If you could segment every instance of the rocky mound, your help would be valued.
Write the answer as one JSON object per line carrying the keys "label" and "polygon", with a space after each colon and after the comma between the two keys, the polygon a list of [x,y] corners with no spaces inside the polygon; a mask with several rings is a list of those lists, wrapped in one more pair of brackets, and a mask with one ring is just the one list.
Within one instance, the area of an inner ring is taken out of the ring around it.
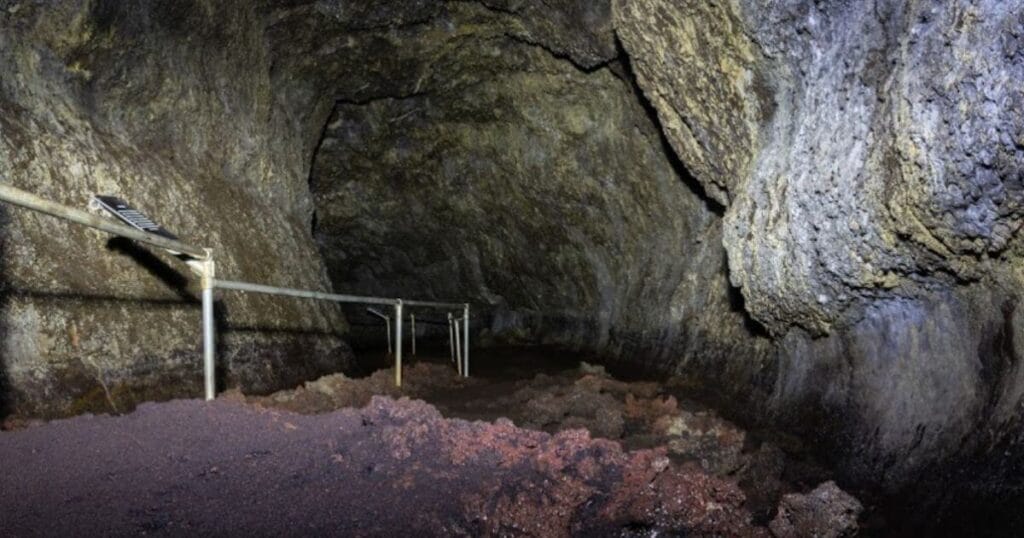
{"label": "rocky mound", "polygon": [[[734,483],[670,461],[664,450],[625,451],[615,442],[593,439],[582,429],[550,434],[518,428],[506,419],[491,423],[446,419],[424,402],[374,397],[366,407],[312,416],[255,407],[232,401],[179,401],[144,405],[131,415],[119,417],[85,416],[0,435],[0,449],[6,470],[0,478],[0,519],[10,535],[134,535],[158,532],[199,535],[273,534],[392,535],[412,532],[429,536],[474,535],[560,536],[579,535],[642,535],[669,530],[696,536],[769,536],[768,528],[753,526],[750,512],[743,507],[744,494]],[[789,502],[790,510],[799,510],[800,502]]]}

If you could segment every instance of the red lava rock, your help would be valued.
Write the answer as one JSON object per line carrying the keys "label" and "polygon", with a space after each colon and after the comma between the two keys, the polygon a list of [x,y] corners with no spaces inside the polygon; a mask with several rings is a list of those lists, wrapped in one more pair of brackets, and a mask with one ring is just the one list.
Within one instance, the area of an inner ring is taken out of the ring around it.
{"label": "red lava rock", "polygon": [[[854,530],[860,504],[837,489],[787,496],[777,510],[781,496],[798,488],[781,477],[791,471],[786,454],[772,443],[748,442],[747,433],[704,407],[663,393],[665,384],[615,381],[600,367],[582,363],[578,369],[511,379],[460,378],[448,365],[422,362],[407,366],[403,388],[395,388],[391,369],[358,380],[336,374],[267,396],[249,396],[230,390],[214,403],[183,401],[143,405],[133,414],[117,418],[85,416],[0,435],[0,459],[9,470],[0,476],[0,530],[15,535],[221,534],[387,536],[648,536],[665,533],[692,536],[767,536],[768,529],[751,523],[777,517],[770,528],[784,537]],[[812,465],[798,475],[801,484],[819,483]],[[468,422],[443,417],[441,413],[491,421]]]}
{"label": "red lava rock", "polygon": [[565,431],[554,435],[517,428],[508,421],[489,423],[447,419],[425,402],[373,397],[366,407],[310,416],[243,405],[235,401],[180,401],[143,405],[133,414],[120,417],[77,417],[26,430],[0,434],[0,457],[6,468],[0,476],[0,524],[6,535],[118,536],[160,532],[195,535],[418,535],[423,536],[482,535],[568,536],[617,534],[625,527],[719,536],[765,536],[765,529],[754,527],[738,487],[728,481],[671,464],[663,451],[626,452],[615,442],[593,438],[584,430]]}
{"label": "red lava rock", "polygon": [[[603,368],[582,362],[580,368],[555,375],[539,374],[532,379],[519,382],[502,393],[490,390],[486,380],[459,378],[448,365],[420,362],[407,367],[404,386],[400,390],[393,386],[393,371],[383,370],[363,379],[352,379],[339,374],[324,377],[293,390],[282,391],[269,396],[251,396],[243,398],[249,403],[304,413],[323,413],[344,407],[366,405],[374,394],[422,398],[437,404],[447,413],[494,419],[505,415],[522,427],[552,432],[585,428],[595,437],[618,440],[633,448],[642,448],[668,445],[678,457],[701,462],[707,470],[724,474],[733,471],[744,463],[739,455],[745,440],[743,431],[709,413],[682,411],[675,397],[659,394],[659,384],[650,382],[624,382],[610,378]],[[456,396],[460,393],[479,391],[477,398]]]}
{"label": "red lava rock", "polygon": [[624,395],[624,412],[627,417],[634,420],[640,420],[654,425],[669,422],[671,418],[678,416],[680,412],[676,398],[670,395],[662,397],[655,396],[650,398],[638,397],[633,392],[629,392]]}
{"label": "red lava rock", "polygon": [[407,367],[404,385],[400,391],[394,387],[392,370],[380,371],[366,378],[354,379],[339,375],[328,376],[293,390],[262,397],[242,397],[248,403],[306,413],[324,413],[341,407],[366,405],[374,394],[421,398],[438,407],[444,415],[481,420],[495,420],[505,416],[523,428],[554,432],[585,428],[593,437],[618,440],[628,449],[667,447],[672,458],[710,473],[739,480],[748,496],[748,504],[760,520],[767,522],[774,516],[776,506],[783,493],[797,491],[806,483],[815,484],[827,479],[827,474],[792,484],[782,480],[782,474],[788,468],[786,456],[779,451],[753,450],[761,443],[750,439],[744,430],[725,420],[709,409],[664,393],[672,383],[626,382],[611,378],[602,367],[583,363],[578,367],[550,374],[540,373],[529,378],[515,377],[511,379],[459,378],[448,364],[419,362]]}
{"label": "red lava rock", "polygon": [[[481,384],[481,380],[460,378],[453,369],[443,365],[422,362],[406,366],[402,389],[394,386],[394,369],[380,370],[365,378],[351,378],[339,373],[322,377],[294,389],[280,391],[268,396],[242,396],[243,401],[264,407],[273,407],[305,414],[323,413],[346,407],[360,407],[368,404],[373,396],[377,395],[421,397],[442,390],[455,390],[462,387]],[[230,397],[239,397],[236,393]]]}

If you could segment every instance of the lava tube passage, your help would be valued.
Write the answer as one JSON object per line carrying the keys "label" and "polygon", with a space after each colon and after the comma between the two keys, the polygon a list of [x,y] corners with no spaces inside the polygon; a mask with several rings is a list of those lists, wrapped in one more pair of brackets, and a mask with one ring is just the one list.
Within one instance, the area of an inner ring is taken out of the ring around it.
{"label": "lava tube passage", "polygon": [[151,1],[0,0],[0,427],[0,533],[4,536],[605,536],[898,537],[1024,536],[1024,0],[710,2],[698,0]]}

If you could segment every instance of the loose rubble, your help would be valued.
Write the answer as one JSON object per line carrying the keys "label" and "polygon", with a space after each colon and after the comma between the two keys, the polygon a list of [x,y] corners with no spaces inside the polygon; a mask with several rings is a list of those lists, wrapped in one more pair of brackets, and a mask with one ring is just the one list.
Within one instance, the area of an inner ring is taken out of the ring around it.
{"label": "loose rubble", "polygon": [[779,446],[754,440],[748,433],[709,410],[666,392],[666,384],[616,381],[601,368],[583,363],[579,368],[509,380],[459,377],[445,365],[423,362],[407,367],[405,386],[398,390],[388,369],[358,380],[336,374],[267,396],[248,396],[232,390],[214,402],[178,401],[144,405],[126,416],[82,416],[0,433],[0,454],[7,470],[0,478],[0,522],[12,535],[133,535],[158,531],[194,534],[312,534],[373,536],[414,533],[424,536],[651,536],[660,535],[766,537],[820,536],[842,538],[856,534],[861,503],[829,481],[809,492],[786,471],[793,466]]}
{"label": "loose rubble", "polygon": [[435,406],[444,416],[488,420],[553,434],[585,430],[593,437],[615,441],[628,450],[651,449],[664,456],[664,465],[725,480],[743,493],[741,504],[759,524],[772,521],[772,531],[781,536],[799,536],[806,528],[845,537],[856,533],[860,504],[830,481],[828,471],[809,461],[795,461],[774,441],[756,438],[711,410],[672,392],[672,384],[643,381],[628,382],[615,379],[601,367],[582,362],[578,368],[552,373],[542,373],[508,381],[496,386],[494,378],[461,378],[446,365],[421,361],[406,368],[404,386],[400,390],[394,386],[392,369],[381,370],[366,378],[352,379],[339,374],[318,379],[294,390],[283,391],[267,396],[232,395],[251,404],[303,413],[320,413],[347,406],[366,404],[374,394],[404,395],[425,400]]}

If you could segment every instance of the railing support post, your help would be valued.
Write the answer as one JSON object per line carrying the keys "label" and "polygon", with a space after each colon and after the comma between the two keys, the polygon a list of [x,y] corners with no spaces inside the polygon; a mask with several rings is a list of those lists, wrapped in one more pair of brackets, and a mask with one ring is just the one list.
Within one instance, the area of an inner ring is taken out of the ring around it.
{"label": "railing support post", "polygon": [[468,303],[464,305],[463,324],[463,330],[464,334],[463,339],[463,355],[464,365],[462,371],[464,377],[469,377],[470,353],[469,325],[470,315],[470,307]]}
{"label": "railing support post", "polygon": [[386,327],[386,335],[388,354],[393,354],[392,334],[391,327],[391,321],[389,317],[385,316],[384,318]]}
{"label": "railing support post", "polygon": [[453,322],[455,349],[457,368],[459,376],[463,375],[463,358],[459,325],[459,320],[454,318]]}
{"label": "railing support post", "polygon": [[411,356],[416,356],[416,334],[415,315],[410,313],[411,325],[410,331],[411,335]]}
{"label": "railing support post", "polygon": [[451,362],[456,363],[455,351],[454,336],[454,331],[453,316],[451,312],[448,312],[447,317],[449,332],[449,342]]}
{"label": "railing support post", "polygon": [[402,381],[402,329],[403,307],[402,301],[399,299],[395,306],[395,383],[397,387],[401,387]]}
{"label": "railing support post", "polygon": [[206,249],[206,259],[201,262],[202,314],[203,344],[204,374],[205,397],[207,401],[215,399],[216,394],[215,362],[216,358],[215,348],[216,344],[214,302],[215,276],[215,266],[210,249]]}

